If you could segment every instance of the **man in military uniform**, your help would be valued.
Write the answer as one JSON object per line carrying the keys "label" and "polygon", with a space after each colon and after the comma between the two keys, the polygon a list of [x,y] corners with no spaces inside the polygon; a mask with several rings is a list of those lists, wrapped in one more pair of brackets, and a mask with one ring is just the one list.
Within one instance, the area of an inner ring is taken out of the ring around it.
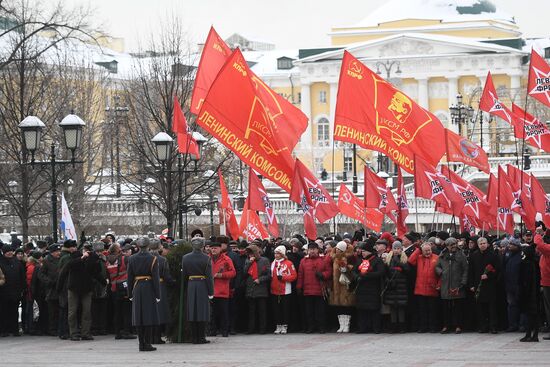
{"label": "man in military uniform", "polygon": [[162,331],[170,321],[170,317],[168,293],[168,286],[173,286],[175,283],[171,276],[167,259],[159,254],[160,245],[160,241],[156,239],[152,239],[149,247],[151,254],[157,258],[159,268],[160,284],[160,302],[158,303],[159,321],[159,326],[154,328],[152,344],[166,344],[162,339]]}
{"label": "man in military uniform", "polygon": [[148,252],[148,248],[150,243],[148,238],[139,238],[137,242],[140,251],[129,258],[127,270],[128,278],[128,290],[129,298],[132,302],[132,325],[135,326],[138,332],[139,346],[139,351],[153,351],[157,349],[151,345],[153,329],[159,325],[158,303],[161,297],[160,286],[159,266],[157,258]]}
{"label": "man in military uniform", "polygon": [[205,323],[210,320],[210,301],[213,297],[214,291],[214,286],[212,274],[212,267],[210,258],[202,251],[205,245],[205,239],[201,237],[196,237],[191,240],[193,251],[182,258],[182,279],[186,283],[187,295],[186,303],[187,307],[187,320],[191,323],[192,341],[195,344],[199,344],[210,343],[205,337]]}

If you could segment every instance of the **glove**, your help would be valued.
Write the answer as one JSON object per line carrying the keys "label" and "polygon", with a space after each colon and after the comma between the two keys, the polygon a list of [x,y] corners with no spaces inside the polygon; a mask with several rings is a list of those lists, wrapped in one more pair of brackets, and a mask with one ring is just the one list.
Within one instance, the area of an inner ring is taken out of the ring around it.
{"label": "glove", "polygon": [[277,279],[280,281],[282,281],[283,277],[282,275],[277,275]]}
{"label": "glove", "polygon": [[323,274],[321,272],[317,271],[315,274],[315,276],[316,276],[318,280],[323,280]]}
{"label": "glove", "polygon": [[213,296],[208,296],[208,299],[211,300],[215,297]]}
{"label": "glove", "polygon": [[160,299],[158,298],[156,298],[156,302],[159,303],[160,301]]}
{"label": "glove", "polygon": [[341,273],[345,273],[347,272],[347,268],[344,266],[342,267],[339,268],[339,269]]}

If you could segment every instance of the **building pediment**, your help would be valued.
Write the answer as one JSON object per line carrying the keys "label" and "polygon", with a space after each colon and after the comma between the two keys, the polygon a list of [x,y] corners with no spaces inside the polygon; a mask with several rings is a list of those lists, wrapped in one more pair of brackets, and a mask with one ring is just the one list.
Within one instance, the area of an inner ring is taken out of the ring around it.
{"label": "building pediment", "polygon": [[509,47],[483,42],[475,41],[471,39],[459,37],[422,34],[399,34],[379,39],[353,44],[339,50],[331,51],[304,58],[297,63],[317,62],[341,59],[345,49],[350,52],[356,57],[362,59],[379,59],[411,57],[439,56],[492,54],[516,54],[521,55],[525,54],[523,51]]}

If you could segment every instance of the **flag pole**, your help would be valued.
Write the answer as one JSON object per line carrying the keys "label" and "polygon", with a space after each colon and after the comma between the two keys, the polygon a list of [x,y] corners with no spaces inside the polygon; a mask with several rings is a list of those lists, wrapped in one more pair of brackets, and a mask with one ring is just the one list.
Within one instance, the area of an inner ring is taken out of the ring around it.
{"label": "flag pole", "polygon": [[[331,187],[332,193],[334,196],[335,188],[335,182],[334,178],[335,166],[335,144],[334,135],[333,133],[332,144],[332,150],[331,175]],[[337,232],[336,216],[334,216],[333,219],[333,225],[334,233],[336,236]]]}
{"label": "flag pole", "polygon": [[415,194],[415,219],[416,223],[415,224],[415,228],[416,232],[419,232],[419,227],[418,210],[418,198]]}
{"label": "flag pole", "polygon": [[[524,114],[522,124],[522,136],[523,138],[521,144],[521,155],[522,159],[520,181],[520,191],[519,195],[521,198],[521,194],[523,191],[523,180],[525,165],[525,159],[524,155],[526,134],[525,131],[525,124],[527,112],[528,102],[529,91],[527,89],[525,97],[524,110]],[[523,227],[523,218],[524,217],[520,216],[520,233],[522,236],[524,232]],[[528,73],[528,77],[527,81],[528,85],[531,75],[531,64]],[[523,201],[522,203],[522,210],[523,208]]]}

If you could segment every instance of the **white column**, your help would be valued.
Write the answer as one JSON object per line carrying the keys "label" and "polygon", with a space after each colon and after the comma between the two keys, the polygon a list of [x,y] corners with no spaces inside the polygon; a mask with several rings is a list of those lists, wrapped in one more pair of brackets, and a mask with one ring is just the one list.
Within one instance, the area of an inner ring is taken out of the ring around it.
{"label": "white column", "polygon": [[511,94],[512,96],[517,94],[518,96],[521,86],[521,76],[517,74],[513,74],[512,76],[511,74],[511,85],[510,83]]}
{"label": "white column", "polygon": [[418,102],[423,108],[428,109],[429,109],[429,105],[428,86],[428,79],[426,78],[419,78],[417,79],[418,83]]}
{"label": "white column", "polygon": [[308,120],[308,126],[301,138],[301,148],[306,149],[310,149],[312,145],[312,129],[311,112],[311,108],[310,83],[302,83],[301,88],[301,109],[303,113],[307,116]]}
{"label": "white column", "polygon": [[[448,80],[448,106],[450,106],[456,104],[456,97],[458,93],[458,77],[454,76],[452,76],[447,78]],[[453,132],[458,133],[458,126],[453,124],[450,112],[448,114],[448,124],[447,128],[451,129]]]}
{"label": "white column", "polygon": [[330,127],[330,141],[332,147],[333,137],[334,128],[335,114],[336,102],[337,98],[338,84],[335,82],[329,84],[330,86],[330,92],[329,90],[330,98],[330,115],[329,119]]}

